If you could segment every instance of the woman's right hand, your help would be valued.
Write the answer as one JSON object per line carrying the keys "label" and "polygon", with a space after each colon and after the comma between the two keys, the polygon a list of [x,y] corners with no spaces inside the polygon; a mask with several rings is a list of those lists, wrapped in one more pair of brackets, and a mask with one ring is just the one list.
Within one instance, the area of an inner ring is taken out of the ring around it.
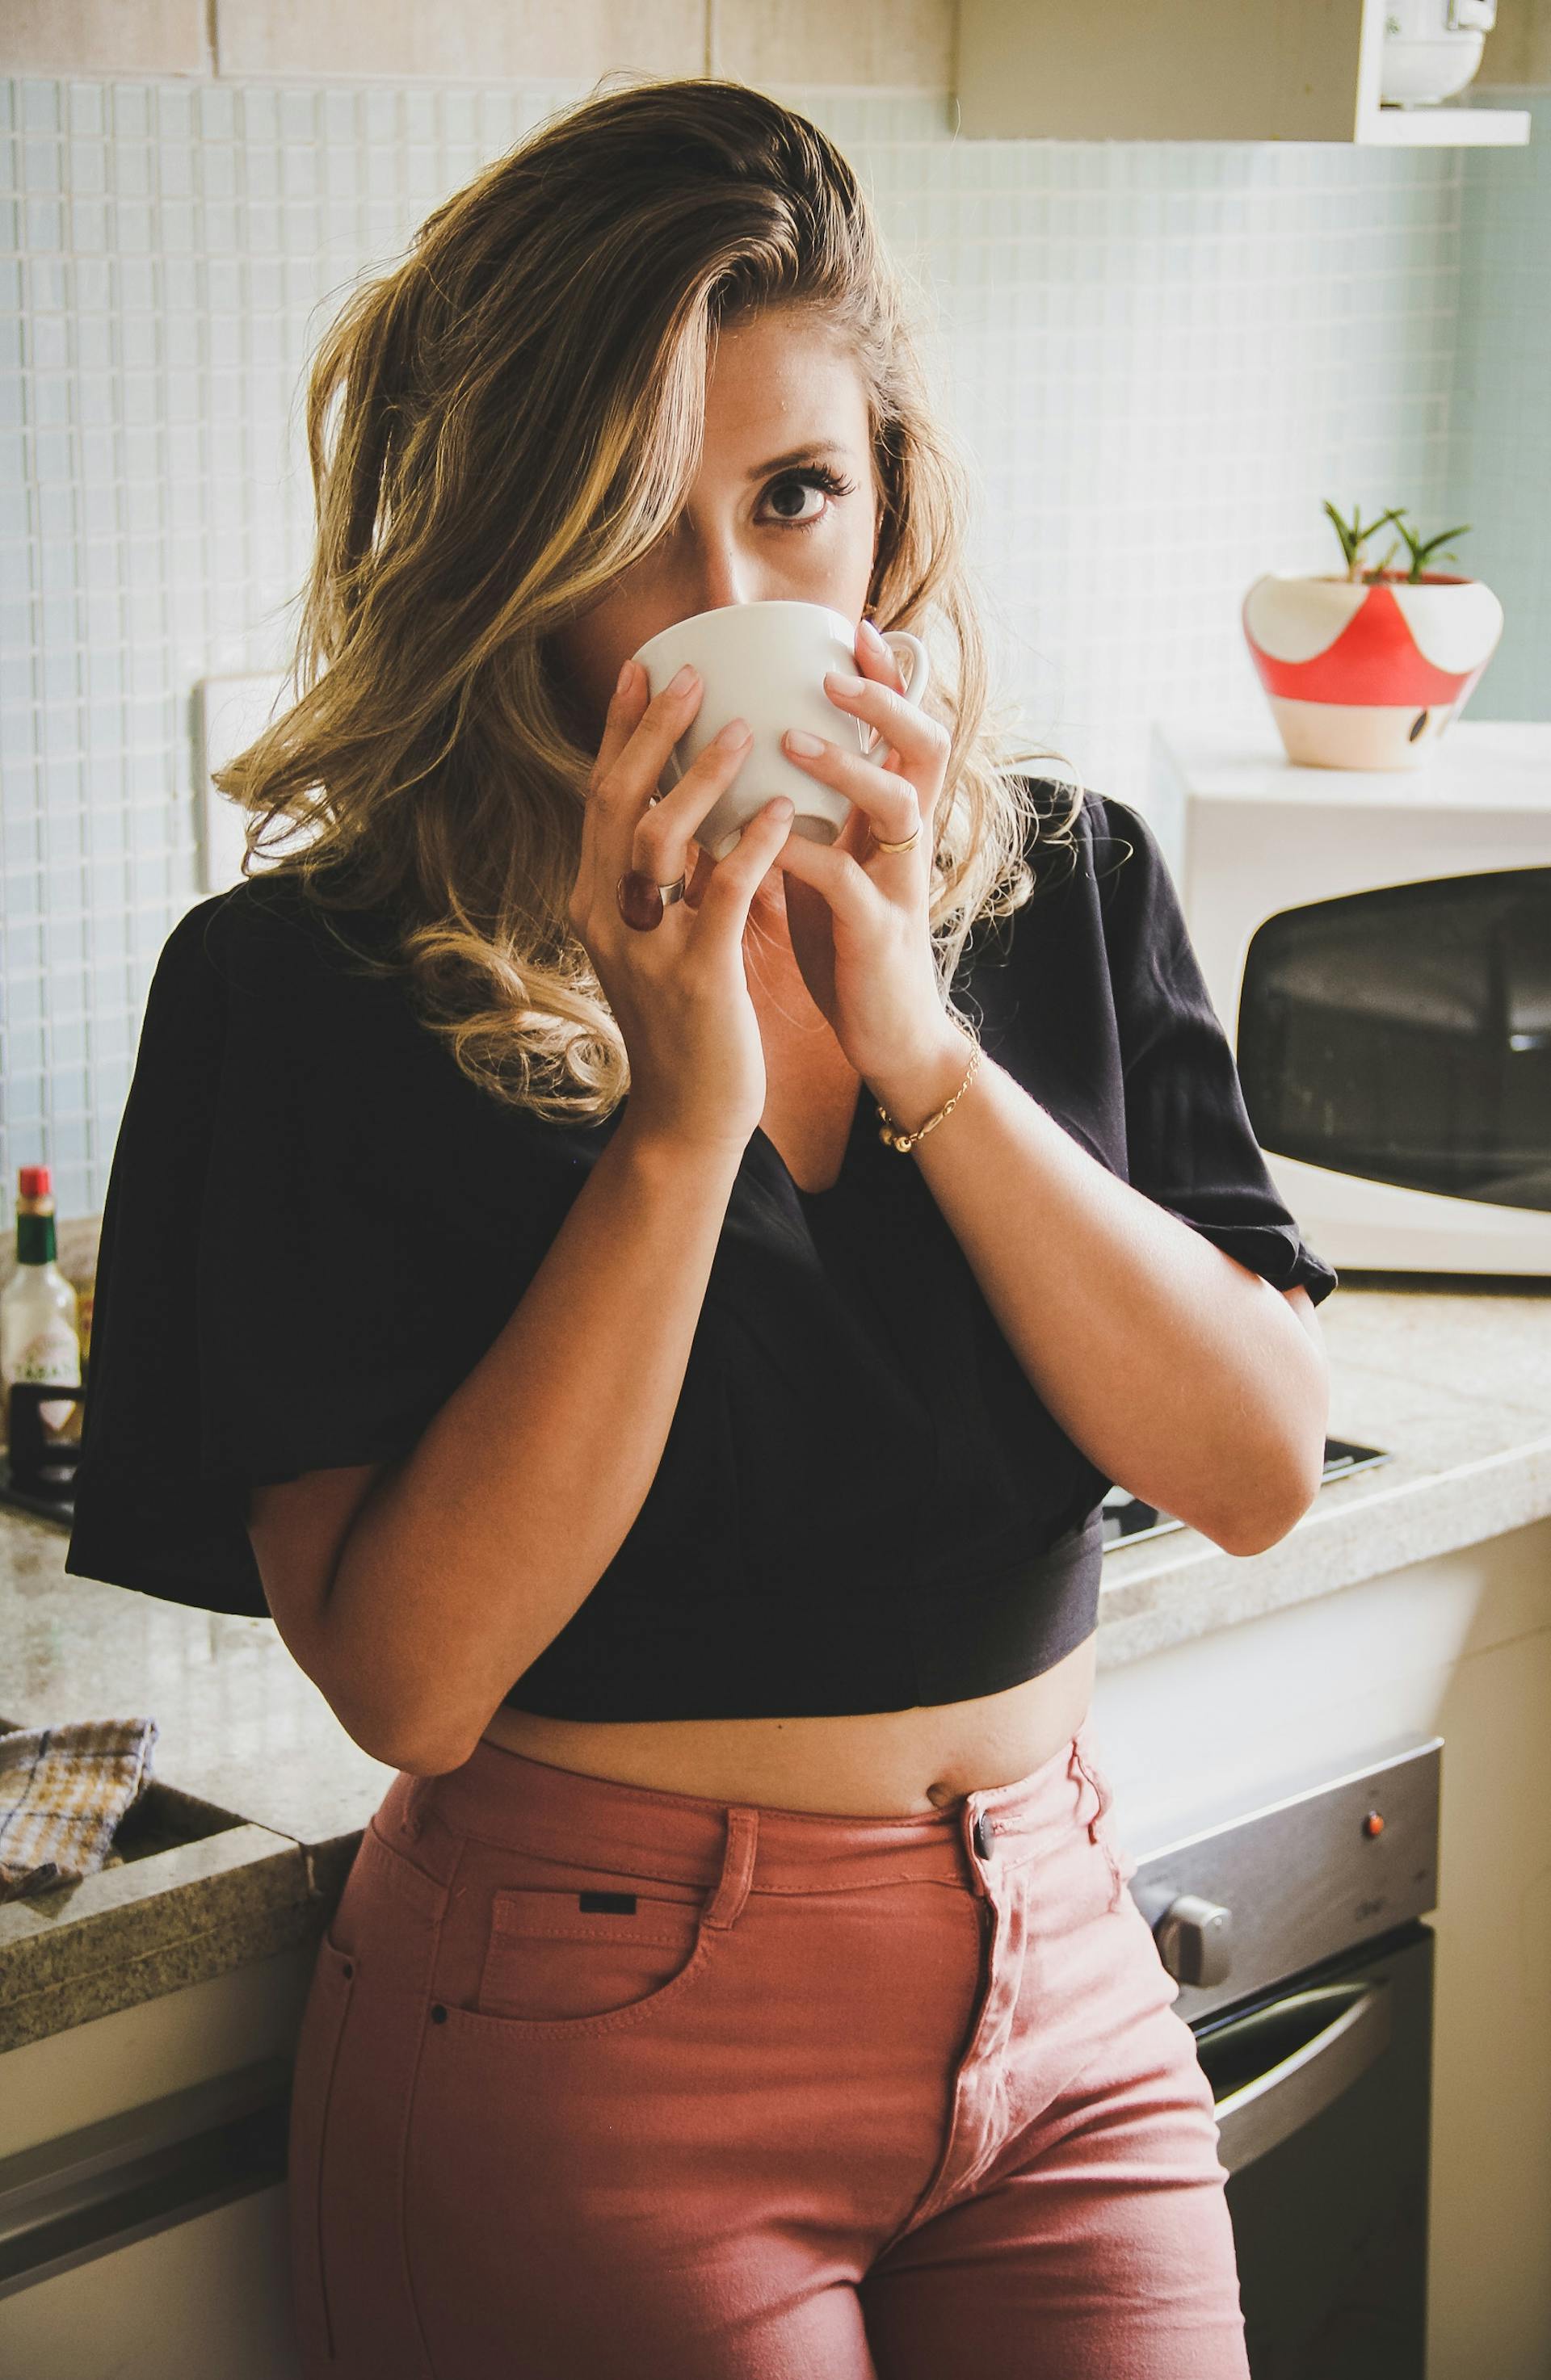
{"label": "woman's right hand", "polygon": [[[763,1111],[767,1087],[762,1036],[744,972],[743,936],[752,898],[790,831],[790,803],[781,816],[767,803],[748,824],[733,852],[714,865],[692,840],[695,830],[736,776],[751,746],[745,722],[730,722],[666,794],[656,796],[661,774],[703,698],[700,677],[678,692],[671,686],[649,700],[645,670],[635,662],[628,686],[614,694],[590,782],[578,872],[568,905],[569,926],[585,946],[627,1046],[630,1066],[630,1127],[738,1159]],[[660,885],[688,875],[703,859],[702,890],[695,906],[686,897],[665,907],[660,923],[646,931],[626,925],[616,896],[620,876],[632,868]]]}

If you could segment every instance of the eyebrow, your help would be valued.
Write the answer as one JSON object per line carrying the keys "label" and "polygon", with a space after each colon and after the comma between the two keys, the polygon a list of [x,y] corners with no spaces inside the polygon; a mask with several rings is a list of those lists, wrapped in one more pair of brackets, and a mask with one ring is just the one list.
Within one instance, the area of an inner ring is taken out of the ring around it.
{"label": "eyebrow", "polygon": [[749,481],[757,480],[776,472],[820,455],[837,454],[848,455],[852,452],[845,441],[820,439],[801,445],[750,469],[747,475]]}

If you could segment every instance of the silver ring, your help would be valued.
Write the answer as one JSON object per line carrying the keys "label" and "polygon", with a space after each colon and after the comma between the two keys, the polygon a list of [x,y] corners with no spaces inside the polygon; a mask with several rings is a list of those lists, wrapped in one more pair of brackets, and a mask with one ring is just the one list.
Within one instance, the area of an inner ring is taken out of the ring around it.
{"label": "silver ring", "polygon": [[632,878],[637,887],[643,887],[652,882],[641,870],[629,870],[617,880],[616,890],[617,905],[625,922],[632,930],[648,931],[659,925],[667,906],[684,897],[688,870],[671,884],[655,883],[653,887],[658,896],[659,906],[654,916],[632,916],[627,900],[626,887]]}

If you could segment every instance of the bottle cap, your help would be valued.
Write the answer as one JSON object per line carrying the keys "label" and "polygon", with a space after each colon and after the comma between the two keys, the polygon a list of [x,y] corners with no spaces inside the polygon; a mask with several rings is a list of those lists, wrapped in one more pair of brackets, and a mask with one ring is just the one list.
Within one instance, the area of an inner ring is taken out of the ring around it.
{"label": "bottle cap", "polygon": [[51,1195],[51,1169],[45,1165],[19,1167],[19,1195],[24,1197],[34,1197]]}

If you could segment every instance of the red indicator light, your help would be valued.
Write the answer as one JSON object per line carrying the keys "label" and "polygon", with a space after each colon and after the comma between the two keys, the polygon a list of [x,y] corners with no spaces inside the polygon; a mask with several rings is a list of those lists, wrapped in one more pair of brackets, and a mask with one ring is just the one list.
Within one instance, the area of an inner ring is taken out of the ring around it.
{"label": "red indicator light", "polygon": [[1370,1838],[1376,1837],[1384,1831],[1386,1822],[1381,1813],[1372,1810],[1366,1814],[1362,1822],[1362,1830]]}

